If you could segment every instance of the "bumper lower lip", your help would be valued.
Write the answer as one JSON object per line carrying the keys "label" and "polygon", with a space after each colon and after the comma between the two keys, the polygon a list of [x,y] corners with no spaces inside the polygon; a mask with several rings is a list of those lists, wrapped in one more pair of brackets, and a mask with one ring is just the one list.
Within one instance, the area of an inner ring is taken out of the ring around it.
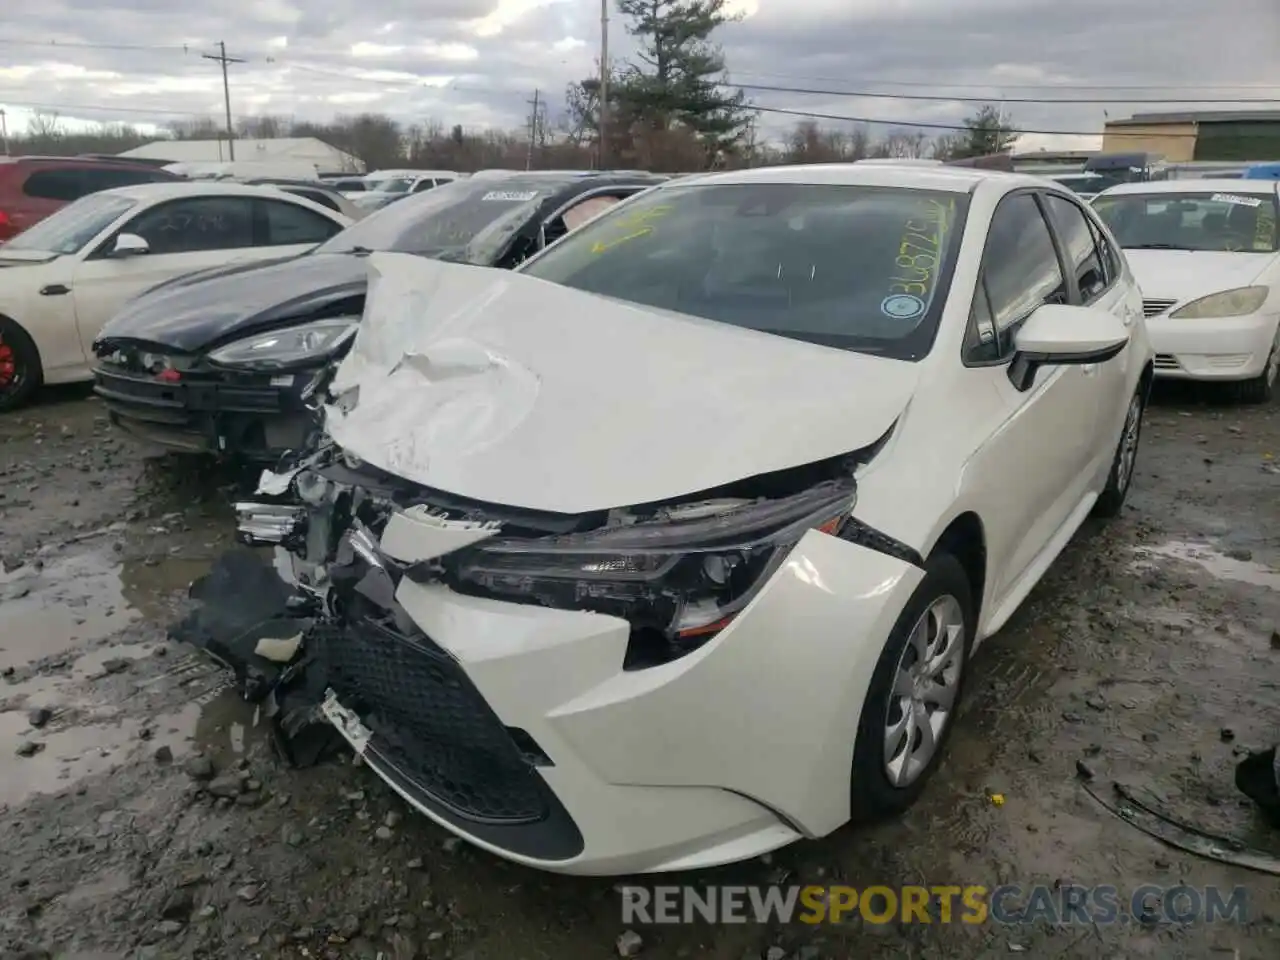
{"label": "bumper lower lip", "polygon": [[1147,320],[1150,341],[1157,356],[1156,375],[1166,378],[1208,380],[1239,380],[1252,378],[1263,372],[1280,324],[1280,314],[1254,314],[1242,317],[1195,320],[1155,317]]}

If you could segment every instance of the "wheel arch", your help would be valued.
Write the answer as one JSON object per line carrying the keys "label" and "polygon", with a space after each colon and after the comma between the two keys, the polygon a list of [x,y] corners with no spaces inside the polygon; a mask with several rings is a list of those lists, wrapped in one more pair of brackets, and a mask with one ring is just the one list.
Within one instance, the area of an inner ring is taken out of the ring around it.
{"label": "wheel arch", "polygon": [[961,565],[970,583],[975,619],[979,619],[982,611],[987,580],[988,564],[984,524],[976,512],[969,510],[954,517],[941,532],[928,554],[930,558],[942,553],[951,554]]}
{"label": "wheel arch", "polygon": [[39,379],[43,381],[43,362],[38,343],[29,330],[10,313],[0,310],[0,323],[12,325],[27,342],[34,354],[36,365],[36,372]]}

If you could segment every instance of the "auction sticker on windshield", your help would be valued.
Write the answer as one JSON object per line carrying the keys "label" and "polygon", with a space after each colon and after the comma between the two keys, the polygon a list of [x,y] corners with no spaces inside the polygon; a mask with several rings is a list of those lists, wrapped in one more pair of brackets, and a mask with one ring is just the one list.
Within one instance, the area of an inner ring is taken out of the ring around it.
{"label": "auction sticker on windshield", "polygon": [[483,202],[526,202],[532,200],[538,196],[538,191],[490,191],[481,198]]}
{"label": "auction sticker on windshield", "polygon": [[1211,196],[1211,202],[1219,202],[1256,208],[1262,205],[1262,199],[1258,197],[1250,197],[1231,194],[1218,193]]}

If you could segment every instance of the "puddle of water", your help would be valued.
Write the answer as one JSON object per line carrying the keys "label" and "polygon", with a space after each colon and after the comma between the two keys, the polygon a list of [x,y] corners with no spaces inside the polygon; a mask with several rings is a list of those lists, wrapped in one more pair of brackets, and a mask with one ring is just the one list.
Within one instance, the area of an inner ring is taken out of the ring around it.
{"label": "puddle of water", "polygon": [[[35,795],[59,792],[90,776],[105,772],[128,762],[153,762],[150,757],[161,745],[170,747],[176,761],[198,750],[211,756],[221,765],[241,755],[268,736],[268,728],[259,711],[238,697],[230,687],[219,686],[178,709],[149,718],[100,716],[97,722],[64,728],[47,730],[30,730],[25,711],[0,713],[0,755],[6,756],[4,777],[0,777],[0,804],[18,805]],[[43,750],[25,759],[13,756],[18,744],[28,739],[43,744]],[[139,738],[144,726],[154,732],[147,740]]]}
{"label": "puddle of water", "polygon": [[1172,541],[1161,546],[1136,548],[1142,557],[1157,557],[1178,560],[1196,564],[1216,578],[1244,583],[1280,591],[1280,574],[1264,564],[1249,560],[1241,560],[1230,557],[1207,544],[1183,541]]}
{"label": "puddle of water", "polygon": [[17,667],[111,635],[136,619],[139,615],[124,598],[118,565],[109,551],[97,550],[50,560],[41,571],[28,566],[0,576],[0,597],[6,598],[0,605],[0,667]]}

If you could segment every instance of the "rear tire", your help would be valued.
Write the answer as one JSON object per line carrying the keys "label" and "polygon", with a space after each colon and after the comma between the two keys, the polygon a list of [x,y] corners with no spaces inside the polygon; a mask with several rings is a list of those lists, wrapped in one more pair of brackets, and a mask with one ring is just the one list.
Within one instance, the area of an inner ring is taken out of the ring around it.
{"label": "rear tire", "polygon": [[1275,344],[1272,348],[1267,364],[1262,373],[1252,379],[1231,384],[1230,389],[1231,398],[1236,402],[1248,404],[1261,404],[1270,402],[1274,398],[1277,379],[1280,374],[1280,344]]}
{"label": "rear tire", "polygon": [[22,327],[6,317],[0,316],[0,412],[14,410],[24,405],[41,385],[43,374],[39,353],[34,343]]}
{"label": "rear tire", "polygon": [[[869,822],[901,814],[917,800],[944,755],[963,694],[976,619],[971,585],[961,563],[953,556],[941,552],[927,561],[924,577],[904,607],[888,637],[872,678],[858,726],[851,772],[851,821]],[[940,700],[946,700],[945,716],[939,716]],[[921,674],[921,662],[935,667]],[[932,742],[931,752],[922,752]]]}
{"label": "rear tire", "polygon": [[1108,519],[1117,516],[1121,511],[1136,469],[1136,460],[1140,444],[1141,428],[1147,389],[1145,382],[1132,397],[1105,487],[1095,503],[1092,513],[1097,518]]}

